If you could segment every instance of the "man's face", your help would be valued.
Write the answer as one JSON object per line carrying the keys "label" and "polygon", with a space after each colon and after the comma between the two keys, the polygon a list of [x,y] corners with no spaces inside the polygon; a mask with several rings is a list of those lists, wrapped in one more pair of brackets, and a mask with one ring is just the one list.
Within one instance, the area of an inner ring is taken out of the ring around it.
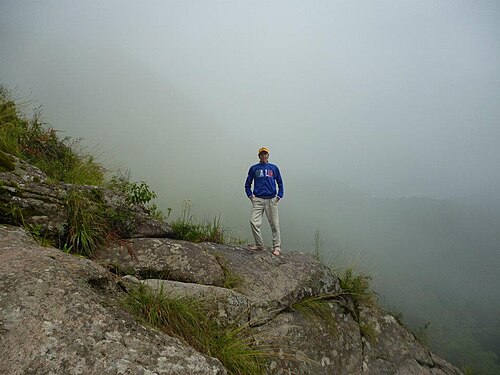
{"label": "man's face", "polygon": [[266,152],[262,152],[258,155],[261,163],[266,163],[268,162],[269,154]]}

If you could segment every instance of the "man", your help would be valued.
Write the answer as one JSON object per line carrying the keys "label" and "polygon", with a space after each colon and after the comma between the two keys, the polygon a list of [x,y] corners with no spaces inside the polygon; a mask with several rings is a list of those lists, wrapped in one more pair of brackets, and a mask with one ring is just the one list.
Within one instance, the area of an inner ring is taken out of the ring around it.
{"label": "man", "polygon": [[[283,198],[284,188],[279,168],[275,165],[268,162],[269,156],[269,149],[265,147],[261,147],[258,151],[258,155],[260,162],[250,167],[245,184],[245,189],[247,196],[252,202],[251,218],[250,222],[252,231],[255,241],[255,246],[250,246],[250,250],[264,250],[264,244],[260,229],[262,222],[263,213],[265,212],[271,227],[273,240],[273,255],[279,256],[281,251],[281,244],[278,211],[278,201]],[[253,181],[253,193],[251,189]],[[276,184],[278,188],[277,192]]]}

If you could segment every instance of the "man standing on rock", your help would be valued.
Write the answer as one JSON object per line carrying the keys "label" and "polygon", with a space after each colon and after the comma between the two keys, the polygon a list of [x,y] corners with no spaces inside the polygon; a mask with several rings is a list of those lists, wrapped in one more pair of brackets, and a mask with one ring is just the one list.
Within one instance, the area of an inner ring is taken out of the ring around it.
{"label": "man standing on rock", "polygon": [[[250,224],[255,241],[255,245],[248,247],[252,250],[264,250],[264,244],[260,229],[262,221],[264,211],[271,227],[273,240],[273,255],[279,256],[281,251],[281,244],[279,223],[278,210],[278,201],[283,198],[284,188],[279,168],[275,165],[268,162],[269,156],[269,149],[265,147],[261,147],[258,152],[260,162],[250,167],[245,184],[245,190],[247,197],[252,201],[252,206]],[[251,189],[252,181],[254,185],[253,193]],[[277,192],[276,184],[278,188]]]}

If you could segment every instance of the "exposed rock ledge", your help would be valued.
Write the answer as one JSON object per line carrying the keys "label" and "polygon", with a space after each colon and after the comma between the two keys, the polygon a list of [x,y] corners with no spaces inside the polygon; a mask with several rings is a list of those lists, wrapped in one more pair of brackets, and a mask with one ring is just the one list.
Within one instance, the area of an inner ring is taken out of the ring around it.
{"label": "exposed rock ledge", "polygon": [[[173,293],[215,298],[221,322],[250,322],[256,333],[264,333],[260,339],[276,347],[287,348],[294,356],[278,352],[268,360],[266,373],[273,374],[461,374],[459,370],[433,354],[391,316],[375,307],[361,307],[357,312],[364,322],[370,323],[377,333],[370,343],[362,336],[359,324],[347,307],[333,301],[330,306],[334,329],[320,319],[307,318],[290,308],[292,304],[308,297],[327,293],[334,294],[341,291],[338,280],[331,271],[306,254],[286,251],[280,259],[263,252],[252,252],[240,247],[209,244],[194,245],[186,242],[167,239],[131,239],[119,246],[103,251],[97,262],[69,255],[53,248],[40,247],[20,228],[0,224],[0,374],[227,374],[219,360],[201,354],[174,338],[141,325],[119,307],[117,301],[125,292],[117,286],[117,277],[110,271],[133,274],[144,279],[140,281],[154,288],[162,285]],[[223,287],[227,271],[240,276],[241,284],[234,291]],[[128,276],[123,279],[124,285],[135,279]]]}

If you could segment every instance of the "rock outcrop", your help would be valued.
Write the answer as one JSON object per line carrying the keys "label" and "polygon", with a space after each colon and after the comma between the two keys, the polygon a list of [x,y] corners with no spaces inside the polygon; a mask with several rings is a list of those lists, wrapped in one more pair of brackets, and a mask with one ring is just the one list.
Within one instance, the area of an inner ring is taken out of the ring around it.
{"label": "rock outcrop", "polygon": [[0,374],[180,374],[187,375],[226,374],[227,372],[218,360],[202,355],[180,341],[167,335],[143,326],[119,307],[117,301],[124,292],[118,288],[112,274],[92,261],[66,254],[58,250],[39,246],[20,228],[0,225]]}
{"label": "rock outcrop", "polygon": [[[152,219],[143,207],[129,207],[134,229],[130,235],[101,250],[92,260],[68,254],[51,247],[42,247],[22,228],[6,224],[17,211],[26,226],[38,226],[55,237],[64,232],[68,219],[65,198],[72,189],[94,190],[98,188],[50,182],[41,171],[11,156],[12,166],[0,171],[0,374],[226,374],[227,370],[219,360],[198,352],[184,342],[161,331],[143,325],[128,313],[119,301],[137,284],[142,284],[153,290],[161,290],[172,296],[195,298],[208,303],[215,312],[214,318],[220,326],[244,325],[248,327],[256,348],[266,348],[265,374],[462,374],[457,368],[432,353],[390,314],[373,304],[357,301],[342,290],[337,275],[308,254],[286,251],[278,258],[265,251],[255,252],[242,247],[207,243],[195,244],[170,238],[169,226]],[[123,197],[104,189],[98,189],[109,209],[122,207]],[[314,308],[316,301],[322,301],[320,310]]]}
{"label": "rock outcrop", "polygon": [[49,180],[45,174],[34,166],[11,155],[3,153],[12,162],[13,168],[0,170],[0,217],[6,221],[9,216],[16,216],[16,220],[38,228],[45,236],[53,238],[59,238],[63,236],[68,226],[67,206],[66,202],[69,191],[77,191],[96,192],[102,199],[102,203],[108,208],[121,214],[123,221],[118,229],[121,237],[168,237],[173,233],[167,225],[156,220],[149,215],[147,209],[141,205],[126,205],[124,195],[118,192],[103,188],[91,186],[74,185]]}

